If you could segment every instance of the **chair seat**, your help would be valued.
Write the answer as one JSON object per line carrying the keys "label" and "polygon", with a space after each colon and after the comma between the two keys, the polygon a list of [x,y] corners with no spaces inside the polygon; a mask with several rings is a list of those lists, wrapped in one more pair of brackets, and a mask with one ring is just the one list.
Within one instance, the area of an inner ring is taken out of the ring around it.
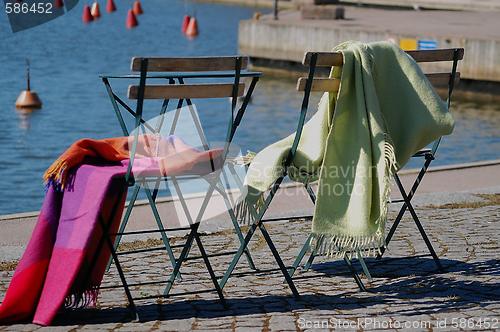
{"label": "chair seat", "polygon": [[132,172],[135,178],[155,177],[188,176],[204,176],[219,170],[223,167],[223,149],[213,149],[205,151],[196,151],[192,150],[161,158],[156,157],[138,158],[135,160]]}

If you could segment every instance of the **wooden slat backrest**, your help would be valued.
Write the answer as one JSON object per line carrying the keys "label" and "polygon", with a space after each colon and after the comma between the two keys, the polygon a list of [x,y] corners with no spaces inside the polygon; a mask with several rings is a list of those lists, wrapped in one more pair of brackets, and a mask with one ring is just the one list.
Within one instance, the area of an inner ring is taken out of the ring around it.
{"label": "wooden slat backrest", "polygon": [[[232,95],[234,84],[228,83],[212,83],[210,84],[183,84],[161,85],[146,85],[144,91],[144,99],[180,99],[213,98],[218,98],[231,97]],[[128,91],[128,99],[138,99],[139,86],[137,85],[130,85]],[[245,85],[241,82],[238,86],[238,91],[237,93],[238,97],[243,96]]]}
{"label": "wooden slat backrest", "polygon": [[[340,84],[340,79],[320,78],[314,78],[312,84],[311,91],[319,92],[317,91],[326,92],[334,92],[338,91]],[[307,81],[307,77],[300,77],[297,83],[297,91],[304,91]]]}
{"label": "wooden slat backrest", "polygon": [[[453,61],[455,49],[441,49],[439,50],[424,50],[406,51],[406,53],[413,57],[416,62],[430,62]],[[315,52],[319,55],[317,57],[316,66],[322,67],[343,66],[343,58],[341,52]],[[306,52],[303,61],[303,65],[310,66],[311,57],[314,52]],[[464,53],[464,49],[458,49],[458,56],[457,60],[462,60]]]}
{"label": "wooden slat backrest", "polygon": [[[318,92],[334,92],[338,91],[340,84],[340,79],[320,78],[314,78],[312,84],[311,91]],[[444,88],[448,86],[449,81],[451,77],[451,73],[428,73],[430,74],[425,74],[432,85],[436,88]],[[304,91],[306,86],[307,78],[305,77],[299,77],[297,84],[297,91]],[[455,84],[459,83],[461,73],[457,72],[455,78]]]}
{"label": "wooden slat backrest", "polygon": [[[455,49],[443,49],[439,50],[430,50],[406,51],[415,61],[420,63],[427,62],[432,62],[453,61],[455,56]],[[339,52],[317,52],[316,66],[322,67],[343,66],[343,55]],[[338,91],[341,82],[337,79],[319,78],[314,78],[311,87],[311,91],[322,92],[334,92]],[[448,87],[449,81],[451,77],[451,69],[450,72],[434,73],[427,73],[426,76],[435,88],[443,88]],[[297,90],[304,91],[306,86],[307,78],[305,77],[300,77],[297,83]],[[307,66],[311,65],[311,60],[313,52],[306,52],[302,63]],[[458,49],[457,60],[463,60],[464,49]],[[455,78],[455,85],[460,81],[460,72],[457,72]]]}
{"label": "wooden slat backrest", "polygon": [[[220,56],[218,57],[133,57],[131,63],[131,70],[136,72],[141,70],[141,59],[147,59],[147,72],[189,72],[212,71],[228,71],[235,70],[236,60],[239,56]],[[241,57],[241,70],[246,69],[248,65],[248,57]]]}

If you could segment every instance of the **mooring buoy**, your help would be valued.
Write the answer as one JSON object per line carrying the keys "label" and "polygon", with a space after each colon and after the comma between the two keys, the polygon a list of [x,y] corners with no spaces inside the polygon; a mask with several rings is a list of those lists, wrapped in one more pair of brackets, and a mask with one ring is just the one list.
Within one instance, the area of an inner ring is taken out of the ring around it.
{"label": "mooring buoy", "polygon": [[87,24],[93,21],[94,19],[91,13],[91,10],[89,5],[87,4],[85,4],[83,8],[82,19],[83,23],[86,24]]}
{"label": "mooring buoy", "polygon": [[129,8],[126,20],[126,25],[127,29],[132,29],[138,26],[138,22],[136,16],[131,8],[130,10]]}
{"label": "mooring buoy", "polygon": [[15,104],[16,108],[25,108],[38,109],[42,107],[42,103],[36,92],[30,90],[30,64],[28,59],[26,59],[26,63],[27,67],[26,72],[27,84],[27,88],[21,92],[17,99]]}
{"label": "mooring buoy", "polygon": [[190,19],[185,33],[188,38],[195,38],[199,33],[198,28],[198,24],[196,19],[194,16],[190,18]]}
{"label": "mooring buoy", "polygon": [[142,6],[140,0],[135,0],[133,4],[133,13],[137,16],[143,14],[143,11]]}
{"label": "mooring buoy", "polygon": [[116,11],[116,7],[114,1],[112,0],[108,0],[106,6],[106,11],[109,13]]}
{"label": "mooring buoy", "polygon": [[94,19],[97,19],[101,17],[100,11],[100,7],[98,2],[96,1],[95,0],[91,7],[91,14]]}

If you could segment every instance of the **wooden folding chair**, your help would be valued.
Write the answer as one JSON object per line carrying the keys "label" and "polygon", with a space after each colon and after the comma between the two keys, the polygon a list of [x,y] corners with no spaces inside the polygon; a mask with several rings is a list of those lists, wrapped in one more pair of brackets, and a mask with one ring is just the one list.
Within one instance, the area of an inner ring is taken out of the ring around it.
{"label": "wooden folding chair", "polygon": [[[411,203],[411,201],[430,164],[435,157],[441,138],[439,138],[433,143],[431,148],[426,148],[417,152],[413,157],[423,159],[423,165],[409,192],[406,191],[401,182],[398,174],[393,175],[403,199],[390,201],[393,203],[403,203],[403,204],[386,238],[385,243],[387,247],[406,210],[409,210],[412,217],[424,241],[438,268],[442,271],[442,266],[436,253]],[[452,62],[449,71],[436,73],[427,73],[426,76],[435,88],[440,92],[444,89],[446,93],[441,93],[450,109],[452,93],[456,84],[459,82],[460,74],[457,70],[458,61],[463,59],[464,49],[460,48],[452,49],[410,51],[406,51],[417,63],[443,62],[445,61]],[[303,64],[313,67],[324,67],[341,66],[343,61],[342,54],[333,52],[310,52],[305,55]],[[338,87],[338,80],[334,80],[326,78],[315,78],[310,82],[310,78],[301,78],[299,81],[299,89],[311,89],[314,91],[322,91],[326,88],[334,89]],[[298,255],[293,265],[293,272],[299,266],[305,254],[309,248],[309,241],[307,241]],[[318,255],[313,251],[310,255],[304,267],[305,271],[309,269],[314,259]],[[367,267],[359,253],[357,253],[364,271],[368,278],[371,278]],[[380,259],[386,250],[386,247],[382,247],[377,258]],[[314,192],[310,187],[306,187],[314,202]]]}
{"label": "wooden folding chair", "polygon": [[[264,219],[264,215],[278,190],[282,182],[287,175],[288,168],[292,163],[298,147],[305,122],[311,92],[337,92],[339,88],[339,81],[334,79],[322,78],[314,78],[317,62],[318,55],[308,53],[303,64],[309,66],[309,73],[307,78],[299,78],[296,90],[304,92],[302,104],[296,132],[292,146],[283,166],[281,175],[271,187],[271,189],[259,211],[253,211],[255,220],[249,229],[245,238],[238,251],[234,257],[220,282],[221,289],[225,286],[228,280],[232,276],[234,270],[256,230],[260,230],[278,266],[294,296],[299,298],[299,294],[292,279],[294,273],[303,257],[309,248],[310,237],[299,254],[300,260],[298,257],[292,266],[287,267],[282,260],[265,226],[265,223],[289,219],[288,217]],[[365,291],[366,289],[353,266],[349,257],[345,254],[343,258],[356,283],[361,290]],[[309,183],[304,183],[306,189],[313,204],[315,204],[316,196]],[[303,216],[307,218],[311,218],[311,216]],[[363,267],[366,268],[363,261]]]}
{"label": "wooden folding chair", "polygon": [[[139,75],[101,75],[124,135],[133,137],[130,160],[125,178],[128,185],[134,187],[131,199],[118,232],[113,234],[104,229],[103,241],[110,247],[112,259],[118,271],[122,285],[113,287],[124,287],[130,307],[137,319],[135,305],[118,257],[122,255],[166,249],[173,271],[168,279],[154,283],[167,283],[163,293],[134,299],[147,299],[216,291],[220,299],[224,303],[223,295],[209,260],[209,257],[234,254],[234,252],[221,253],[210,255],[206,253],[198,232],[199,226],[212,195],[216,191],[223,197],[239,240],[243,243],[243,237],[234,213],[228,199],[220,178],[223,168],[214,168],[214,161],[210,173],[193,175],[203,178],[209,185],[200,209],[196,216],[192,216],[186,206],[182,193],[178,188],[178,180],[183,178],[183,174],[161,176],[135,175],[132,172],[140,131],[160,133],[163,121],[158,121],[156,128],[143,119],[143,109],[144,101],[149,99],[164,100],[159,115],[165,114],[170,100],[177,100],[176,112],[180,112],[183,105],[187,105],[205,150],[210,148],[191,100],[195,99],[231,98],[231,110],[222,157],[222,167],[236,130],[245,112],[261,73],[247,71],[248,58],[239,56],[224,57],[162,58],[132,58],[132,71],[139,72]],[[161,181],[171,181],[174,185],[189,223],[189,227],[170,228],[165,229],[156,206],[156,199]],[[214,289],[205,289],[192,292],[171,294],[170,292],[175,280],[179,278],[181,265],[188,260],[203,259],[208,273],[214,285]],[[145,191],[158,229],[126,232],[125,229],[135,201],[142,186]],[[121,252],[116,251],[122,235],[154,234],[161,233],[164,246]],[[137,101],[135,110],[113,92],[109,80],[118,78],[139,80],[139,84],[129,86],[128,98]],[[186,241],[183,245],[171,246],[166,231],[190,230]],[[134,131],[130,134],[121,111],[129,112],[134,118]],[[187,257],[194,241],[201,255]],[[245,254],[251,268],[255,269],[250,253],[246,249]],[[168,81],[168,84],[147,85],[150,80]],[[242,78],[252,78],[246,93]],[[177,258],[172,250],[177,247],[183,248]],[[237,109],[237,97],[243,97],[242,105]],[[175,133],[175,120],[169,133]],[[197,80],[196,84],[186,82],[191,79]],[[114,243],[110,240],[116,236]],[[141,282],[133,284],[138,287]]]}

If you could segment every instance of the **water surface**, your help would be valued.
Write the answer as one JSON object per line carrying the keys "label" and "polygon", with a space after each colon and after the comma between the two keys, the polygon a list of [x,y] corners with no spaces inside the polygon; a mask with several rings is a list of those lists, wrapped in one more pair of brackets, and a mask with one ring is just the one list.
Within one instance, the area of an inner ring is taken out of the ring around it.
{"label": "water surface", "polygon": [[[0,18],[0,65],[0,186],[4,189],[0,199],[0,214],[39,210],[44,193],[41,177],[42,173],[58,155],[74,141],[83,137],[99,138],[121,135],[120,130],[103,86],[98,76],[99,73],[128,73],[131,56],[142,55],[191,56],[196,55],[228,55],[237,53],[237,29],[239,20],[252,17],[254,8],[198,3],[187,7],[188,11],[196,11],[201,33],[197,40],[187,40],[180,32],[182,17],[187,10],[181,1],[149,0],[143,2],[145,14],[139,17],[140,27],[130,31],[124,28],[126,9],[131,6],[132,0],[117,1],[118,11],[110,15],[106,14],[97,22],[84,26],[80,19],[83,2],[63,17],[27,31],[11,34],[5,17]],[[292,132],[295,128],[302,96],[296,92],[294,79],[266,77],[260,81],[235,140],[243,149],[256,151]],[[500,154],[500,111],[498,106],[471,102],[457,102],[455,106],[456,126],[454,134],[443,141],[435,165],[449,164],[499,158]],[[222,101],[198,104],[202,122],[210,140],[221,140],[225,134],[229,103]],[[26,56],[31,59],[33,89],[38,92],[44,103],[43,109],[29,114],[17,113],[14,107],[16,96],[24,87],[24,65]],[[147,116],[153,117],[159,109],[153,104],[146,109]],[[118,92],[124,93],[128,82],[114,84]]]}

